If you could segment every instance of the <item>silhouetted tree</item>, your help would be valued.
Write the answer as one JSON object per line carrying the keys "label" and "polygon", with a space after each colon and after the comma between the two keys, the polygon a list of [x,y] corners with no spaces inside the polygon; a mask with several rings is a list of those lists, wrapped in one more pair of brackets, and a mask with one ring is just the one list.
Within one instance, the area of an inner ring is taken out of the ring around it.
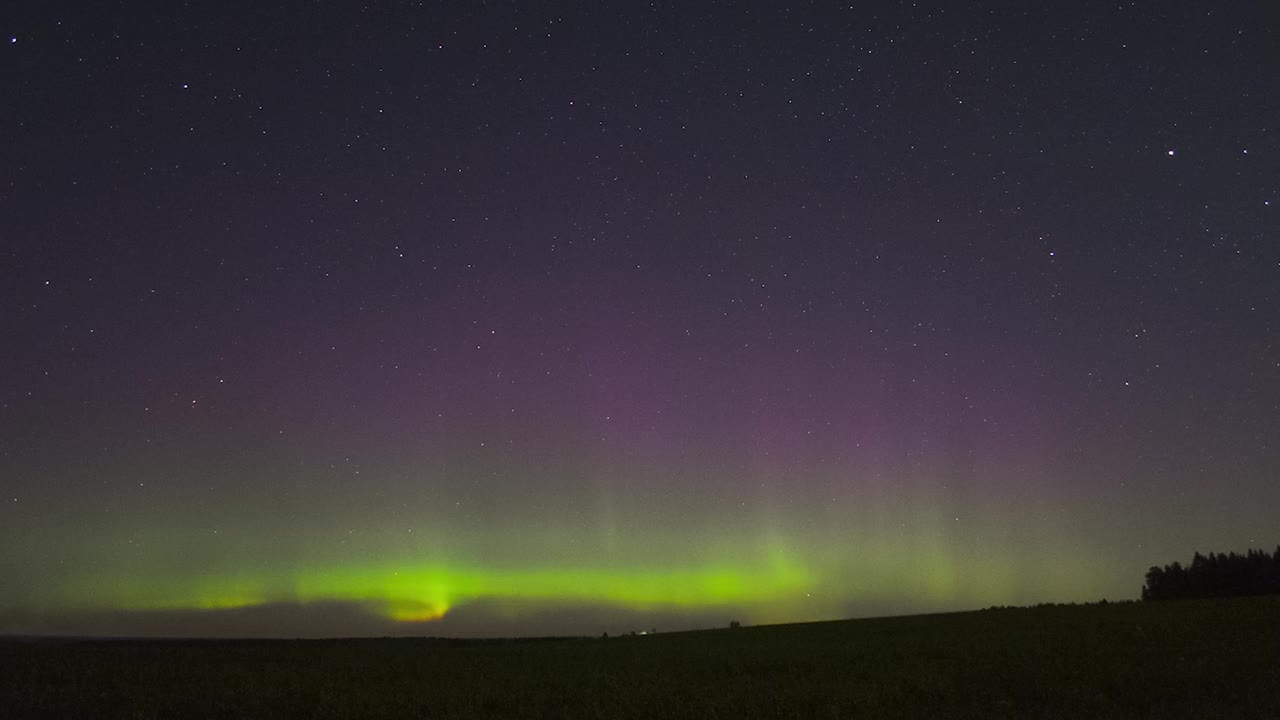
{"label": "silhouetted tree", "polygon": [[1154,566],[1147,571],[1142,592],[1142,600],[1154,600],[1272,594],[1280,594],[1280,546],[1275,554],[1270,556],[1262,550],[1249,550],[1244,556],[1236,553],[1210,553],[1206,556],[1196,552],[1189,566],[1184,568],[1177,561],[1163,567]]}

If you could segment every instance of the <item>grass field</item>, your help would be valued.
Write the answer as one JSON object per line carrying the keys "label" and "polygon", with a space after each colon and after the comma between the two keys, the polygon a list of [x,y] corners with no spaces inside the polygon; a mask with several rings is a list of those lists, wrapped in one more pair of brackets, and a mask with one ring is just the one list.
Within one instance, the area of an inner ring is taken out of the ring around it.
{"label": "grass field", "polygon": [[0,717],[99,718],[388,718],[393,717],[706,718],[1280,718],[1280,597],[991,610],[967,613],[745,628],[618,638],[490,641],[411,640],[283,641],[0,641]]}

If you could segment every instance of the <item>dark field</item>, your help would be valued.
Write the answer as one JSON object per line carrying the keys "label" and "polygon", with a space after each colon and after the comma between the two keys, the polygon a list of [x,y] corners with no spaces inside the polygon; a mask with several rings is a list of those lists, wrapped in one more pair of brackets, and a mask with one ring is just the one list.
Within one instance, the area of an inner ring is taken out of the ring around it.
{"label": "dark field", "polygon": [[504,641],[397,640],[301,641],[0,641],[0,717],[257,718],[309,717],[773,718],[1280,718],[1280,597],[1023,609],[595,639]]}

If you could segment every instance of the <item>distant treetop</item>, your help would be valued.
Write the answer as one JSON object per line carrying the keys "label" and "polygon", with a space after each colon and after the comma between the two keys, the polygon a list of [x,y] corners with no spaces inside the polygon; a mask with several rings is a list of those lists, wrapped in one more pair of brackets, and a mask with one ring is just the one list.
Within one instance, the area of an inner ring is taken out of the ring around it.
{"label": "distant treetop", "polygon": [[1236,553],[1202,555],[1196,551],[1189,566],[1184,567],[1177,561],[1163,567],[1153,566],[1148,571],[1142,593],[1142,600],[1157,600],[1275,594],[1280,594],[1280,545],[1273,556],[1259,550],[1249,550],[1244,556]]}

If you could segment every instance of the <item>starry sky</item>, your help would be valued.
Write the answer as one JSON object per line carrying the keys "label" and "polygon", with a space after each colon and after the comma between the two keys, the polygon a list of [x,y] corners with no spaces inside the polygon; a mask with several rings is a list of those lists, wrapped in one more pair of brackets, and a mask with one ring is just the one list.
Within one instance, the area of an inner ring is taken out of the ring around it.
{"label": "starry sky", "polygon": [[1280,541],[1280,22],[1265,2],[1161,3],[560,3],[23,3],[0,22],[0,161],[0,633],[267,636],[595,634],[967,609],[993,605],[1136,598],[1146,569],[1203,551],[1272,548]]}

